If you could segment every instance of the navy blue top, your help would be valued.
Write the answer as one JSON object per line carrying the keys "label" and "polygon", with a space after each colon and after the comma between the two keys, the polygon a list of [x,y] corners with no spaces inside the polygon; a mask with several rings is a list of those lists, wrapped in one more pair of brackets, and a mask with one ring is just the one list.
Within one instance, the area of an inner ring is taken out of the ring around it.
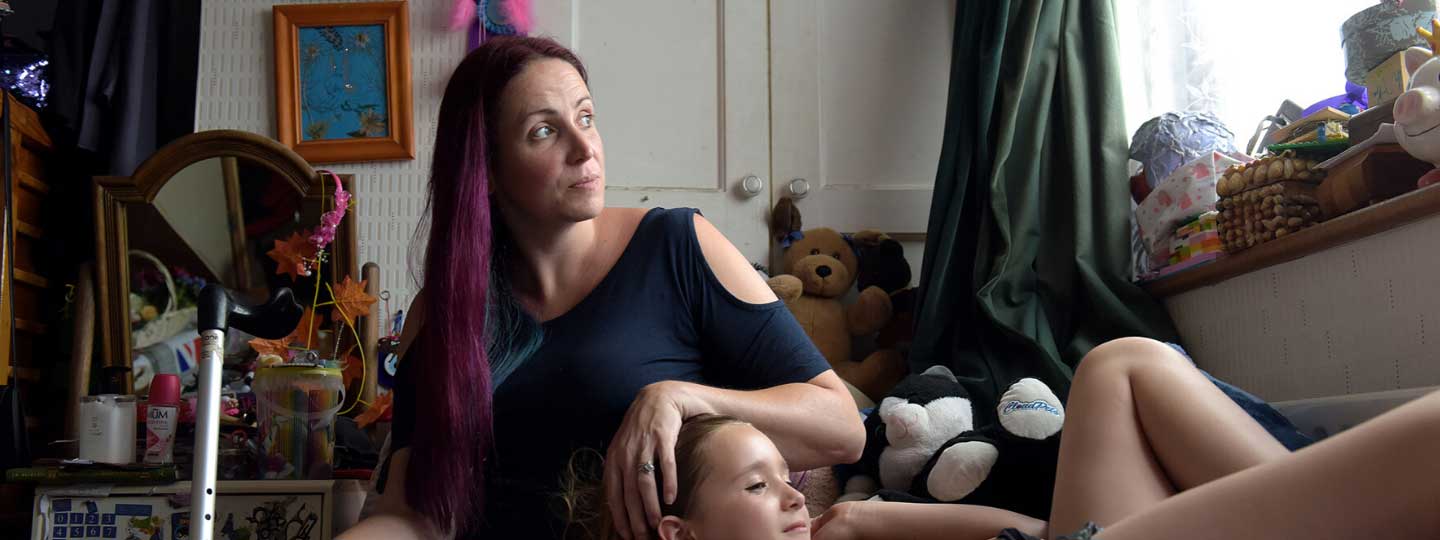
{"label": "navy blue top", "polygon": [[[587,297],[566,313],[543,324],[544,340],[538,351],[497,389],[494,398],[495,450],[488,471],[486,538],[539,537],[547,524],[555,538],[564,527],[553,506],[564,467],[577,449],[590,447],[603,453],[633,399],[644,386],[662,380],[688,381],[709,386],[746,390],[807,381],[830,368],[783,303],[749,304],[731,295],[713,274],[701,250],[694,227],[694,209],[655,209],[649,210],[613,268]],[[392,450],[407,446],[412,436],[416,389],[404,374],[409,361],[434,361],[424,357],[402,362],[396,382]]]}

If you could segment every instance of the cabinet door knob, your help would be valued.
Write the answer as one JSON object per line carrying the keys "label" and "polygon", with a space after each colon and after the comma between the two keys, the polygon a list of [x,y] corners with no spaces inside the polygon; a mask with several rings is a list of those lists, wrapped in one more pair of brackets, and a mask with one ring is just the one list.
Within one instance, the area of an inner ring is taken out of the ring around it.
{"label": "cabinet door knob", "polygon": [[788,184],[787,188],[792,198],[797,199],[802,199],[807,195],[810,187],[807,180],[800,178],[795,178]]}
{"label": "cabinet door knob", "polygon": [[754,197],[760,194],[764,191],[764,181],[756,175],[746,175],[741,181],[741,188],[746,198]]}

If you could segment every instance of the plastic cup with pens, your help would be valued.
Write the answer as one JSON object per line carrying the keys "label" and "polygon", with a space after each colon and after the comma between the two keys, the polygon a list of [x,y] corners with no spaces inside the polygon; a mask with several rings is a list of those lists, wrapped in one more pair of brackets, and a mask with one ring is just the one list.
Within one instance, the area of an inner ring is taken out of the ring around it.
{"label": "plastic cup with pens", "polygon": [[341,369],[302,364],[283,364],[257,370],[253,386],[257,400],[262,455],[261,471],[264,479],[330,479],[332,470],[335,440],[335,420],[345,398]]}

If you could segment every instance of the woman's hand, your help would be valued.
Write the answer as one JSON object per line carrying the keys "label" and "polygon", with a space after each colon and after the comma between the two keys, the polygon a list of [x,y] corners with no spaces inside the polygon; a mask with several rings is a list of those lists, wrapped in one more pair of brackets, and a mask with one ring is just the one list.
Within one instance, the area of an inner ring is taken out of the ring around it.
{"label": "woman's hand", "polygon": [[864,513],[864,502],[842,502],[832,506],[822,515],[812,520],[811,527],[811,540],[861,540],[861,535],[857,524],[863,520],[858,515]]}
{"label": "woman's hand", "polygon": [[656,473],[664,480],[663,492],[666,504],[673,503],[677,491],[674,449],[683,420],[686,416],[684,382],[662,381],[644,387],[629,408],[607,451],[603,481],[608,504],[617,532],[627,539],[646,539],[649,530],[657,527],[661,517],[659,495],[656,483]]}

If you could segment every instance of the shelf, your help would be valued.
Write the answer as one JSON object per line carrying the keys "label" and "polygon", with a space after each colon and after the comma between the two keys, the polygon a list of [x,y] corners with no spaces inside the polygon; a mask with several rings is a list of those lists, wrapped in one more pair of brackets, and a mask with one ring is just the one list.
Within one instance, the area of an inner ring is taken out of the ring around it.
{"label": "shelf", "polygon": [[13,275],[15,281],[28,284],[41,289],[48,288],[48,280],[36,274],[18,268],[14,268]]}
{"label": "shelf", "polygon": [[36,240],[43,240],[45,235],[43,229],[37,226],[16,219],[13,223],[15,232],[29,237]]}
{"label": "shelf", "polygon": [[49,193],[49,188],[45,183],[26,171],[16,171],[17,180],[20,185],[42,194]]}
{"label": "shelf", "polygon": [[1399,227],[1429,216],[1440,214],[1440,185],[1432,185],[1332,219],[1290,235],[1255,246],[1235,254],[1228,254],[1215,262],[1177,273],[1163,279],[1143,284],[1144,289],[1156,298],[1163,298],[1225,281],[1231,278],[1294,260],[1362,238]]}
{"label": "shelf", "polygon": [[48,328],[44,323],[36,322],[17,317],[14,320],[14,325],[16,330],[25,332],[36,335],[42,335],[47,333]]}

